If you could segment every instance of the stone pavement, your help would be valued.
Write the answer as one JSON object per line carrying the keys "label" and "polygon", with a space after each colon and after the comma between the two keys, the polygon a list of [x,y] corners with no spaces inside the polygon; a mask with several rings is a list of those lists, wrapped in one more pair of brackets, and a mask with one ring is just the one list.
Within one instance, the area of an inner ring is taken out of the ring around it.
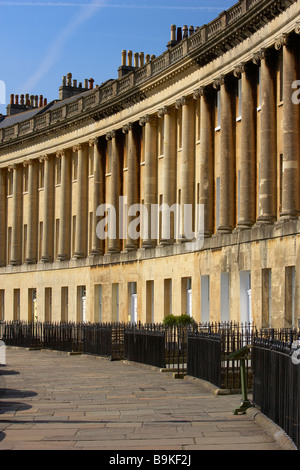
{"label": "stone pavement", "polygon": [[1,391],[0,402],[0,450],[149,450],[179,450],[183,451],[204,450],[283,450],[275,439],[247,415],[233,415],[232,410],[240,405],[241,395],[215,395],[199,381],[174,379],[172,374],[161,372],[157,369],[133,363],[113,362],[103,358],[83,355],[71,355],[50,351],[34,351],[6,348],[6,366],[0,368]]}

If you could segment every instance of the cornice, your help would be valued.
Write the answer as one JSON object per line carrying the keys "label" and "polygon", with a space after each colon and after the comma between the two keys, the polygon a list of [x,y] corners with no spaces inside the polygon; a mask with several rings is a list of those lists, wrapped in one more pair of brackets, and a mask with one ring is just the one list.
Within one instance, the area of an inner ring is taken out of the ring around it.
{"label": "cornice", "polygon": [[[59,133],[61,134],[109,117],[142,101],[158,89],[192,68],[196,69],[219,57],[249,37],[298,0],[241,0],[210,23],[202,27],[195,33],[161,55],[119,79],[110,81],[95,89],[92,93],[79,95],[78,99],[69,104],[62,101],[61,106],[52,111],[51,108],[31,119],[0,130],[0,151],[32,144]],[[280,48],[288,39],[284,35],[276,39],[275,47]],[[295,26],[295,31],[299,34],[300,28],[298,21]]]}

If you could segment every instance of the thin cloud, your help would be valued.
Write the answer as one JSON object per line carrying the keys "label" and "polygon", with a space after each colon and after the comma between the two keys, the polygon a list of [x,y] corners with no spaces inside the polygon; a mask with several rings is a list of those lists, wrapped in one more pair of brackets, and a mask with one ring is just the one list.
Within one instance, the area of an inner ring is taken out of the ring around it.
{"label": "thin cloud", "polygon": [[[64,28],[50,46],[45,55],[44,59],[38,68],[22,87],[21,93],[30,93],[47,73],[55,63],[60,55],[64,46],[70,38],[81,25],[90,19],[99,8],[105,6],[105,2],[99,2],[99,0],[95,0],[89,4],[85,4],[73,18],[69,24],[64,27]],[[4,2],[0,2],[1,5]]]}
{"label": "thin cloud", "polygon": [[[103,5],[99,0],[93,3],[95,7],[112,8],[136,9],[171,10],[187,10],[218,11],[224,8],[224,6],[215,7],[207,6],[181,6],[159,5],[151,5],[129,4],[109,4]],[[14,1],[0,1],[0,6],[7,6],[16,7],[16,6],[39,7],[88,7],[85,3],[63,2],[34,2],[26,1],[22,2]]]}

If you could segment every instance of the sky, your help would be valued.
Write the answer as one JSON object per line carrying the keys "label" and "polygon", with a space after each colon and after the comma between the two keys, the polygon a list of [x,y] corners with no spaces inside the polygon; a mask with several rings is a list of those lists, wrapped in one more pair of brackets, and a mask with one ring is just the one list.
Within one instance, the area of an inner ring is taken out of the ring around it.
{"label": "sky", "polygon": [[58,98],[58,91],[64,77],[70,72],[79,83],[92,77],[98,85],[109,79],[117,79],[118,69],[121,64],[121,54],[123,49],[158,56],[164,52],[170,37],[170,28],[173,23],[177,26],[201,26],[213,20],[223,11],[231,7],[237,0],[152,0],[71,0],[57,1],[39,0],[26,1],[0,0],[0,113],[6,114],[6,106],[9,102],[10,94],[24,94],[43,95],[49,102]]}

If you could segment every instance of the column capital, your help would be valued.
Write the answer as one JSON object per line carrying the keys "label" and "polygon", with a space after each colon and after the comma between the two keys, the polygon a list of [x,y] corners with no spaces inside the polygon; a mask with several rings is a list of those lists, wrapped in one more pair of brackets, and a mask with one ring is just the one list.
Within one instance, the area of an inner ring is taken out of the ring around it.
{"label": "column capital", "polygon": [[98,138],[97,137],[89,139],[89,143],[88,141],[89,147],[93,147],[93,146],[97,145],[98,141]]}
{"label": "column capital", "polygon": [[85,146],[86,148],[87,143],[85,142],[80,142],[82,143],[78,143],[73,146],[73,152],[77,152],[84,149]]}
{"label": "column capital", "polygon": [[246,72],[248,67],[249,66],[245,63],[243,62],[241,63],[235,67],[233,73],[234,77],[238,78],[239,79],[241,78],[242,74]]}
{"label": "column capital", "polygon": [[163,118],[165,115],[170,113],[171,107],[165,106],[164,107],[159,109],[157,113],[157,114],[159,118]]}
{"label": "column capital", "polygon": [[275,45],[274,43],[275,50],[279,51],[283,46],[286,46],[290,44],[290,38],[288,34],[286,33],[284,33],[279,36],[280,37],[275,38]]}
{"label": "column capital", "polygon": [[139,123],[141,126],[145,126],[148,123],[154,122],[155,121],[155,117],[154,115],[150,115],[148,114],[144,116],[139,119]]}
{"label": "column capital", "polygon": [[213,80],[213,88],[218,91],[220,90],[221,84],[222,86],[225,82],[225,77],[226,76],[222,75],[221,76]]}
{"label": "column capital", "polygon": [[49,157],[50,159],[49,155],[41,155],[39,158],[39,162],[44,163],[42,162],[49,161]]}
{"label": "column capital", "polygon": [[60,150],[56,152],[56,157],[58,158],[62,158],[65,154],[65,150]]}
{"label": "column capital", "polygon": [[253,64],[260,66],[261,60],[265,60],[269,59],[272,55],[272,50],[268,48],[261,48],[261,49],[253,54],[252,59]]}
{"label": "column capital", "polygon": [[12,172],[17,169],[18,165],[15,163],[8,166],[8,172]]}
{"label": "column capital", "polygon": [[126,134],[131,130],[133,129],[133,123],[129,123],[125,124],[122,128],[122,132],[125,134]]}
{"label": "column capital", "polygon": [[106,134],[106,140],[109,141],[116,137],[116,132],[117,131],[113,130],[107,133]]}

